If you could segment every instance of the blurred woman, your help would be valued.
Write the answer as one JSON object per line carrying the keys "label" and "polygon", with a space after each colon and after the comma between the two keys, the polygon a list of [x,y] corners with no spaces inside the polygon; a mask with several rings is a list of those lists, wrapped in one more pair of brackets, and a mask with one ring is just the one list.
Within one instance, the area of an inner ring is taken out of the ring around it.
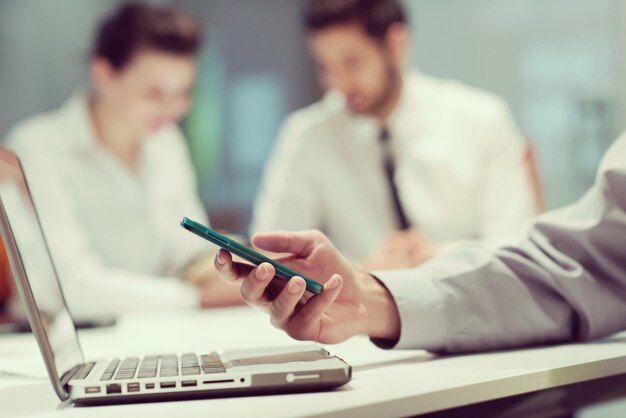
{"label": "blurred woman", "polygon": [[[58,110],[26,120],[14,128],[9,136],[9,144],[22,159],[46,235],[70,305],[78,314],[109,313],[139,309],[188,308],[240,304],[239,289],[216,279],[211,267],[203,267],[210,245],[178,226],[183,216],[209,223],[197,193],[195,177],[183,136],[176,124],[189,110],[196,72],[196,60],[200,44],[199,28],[191,17],[175,10],[140,4],[127,4],[114,11],[97,30],[90,59],[91,87],[74,95]],[[192,284],[181,279],[191,275],[202,276]]]}

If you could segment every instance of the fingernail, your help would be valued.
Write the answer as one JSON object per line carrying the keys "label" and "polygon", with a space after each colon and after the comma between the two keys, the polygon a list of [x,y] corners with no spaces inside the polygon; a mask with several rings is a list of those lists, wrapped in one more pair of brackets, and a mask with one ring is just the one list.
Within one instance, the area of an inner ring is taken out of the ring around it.
{"label": "fingernail", "polygon": [[301,285],[300,281],[297,281],[292,279],[289,281],[288,290],[291,294],[295,294],[299,292],[301,289]]}
{"label": "fingernail", "polygon": [[340,280],[338,276],[333,276],[327,284],[327,288],[330,290],[337,288],[339,284],[339,280]]}
{"label": "fingernail", "polygon": [[218,252],[216,259],[218,264],[221,265],[223,265],[225,261],[221,253],[221,252],[222,251]]}
{"label": "fingernail", "polygon": [[265,264],[258,269],[258,272],[256,276],[258,279],[262,281],[265,280],[269,277],[269,271],[267,266]]}

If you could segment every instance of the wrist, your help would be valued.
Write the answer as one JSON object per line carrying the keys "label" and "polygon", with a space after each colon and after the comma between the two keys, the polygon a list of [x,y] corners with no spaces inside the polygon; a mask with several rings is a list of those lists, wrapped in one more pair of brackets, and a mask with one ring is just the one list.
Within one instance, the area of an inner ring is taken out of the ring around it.
{"label": "wrist", "polygon": [[375,277],[367,273],[363,273],[363,278],[362,282],[364,297],[364,304],[368,314],[368,320],[366,333],[370,338],[397,341],[400,336],[400,318],[398,309],[395,300],[387,288]]}

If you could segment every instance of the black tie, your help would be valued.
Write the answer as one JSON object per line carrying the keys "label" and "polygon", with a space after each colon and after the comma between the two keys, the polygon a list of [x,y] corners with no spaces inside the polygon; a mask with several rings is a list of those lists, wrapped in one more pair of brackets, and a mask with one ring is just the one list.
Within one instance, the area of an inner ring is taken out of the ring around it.
{"label": "black tie", "polygon": [[396,224],[399,230],[405,230],[409,229],[410,225],[402,206],[394,179],[395,175],[395,163],[391,147],[389,131],[386,127],[382,127],[380,132],[379,139],[382,148],[384,161],[384,168],[392,198],[392,202],[396,213]]}

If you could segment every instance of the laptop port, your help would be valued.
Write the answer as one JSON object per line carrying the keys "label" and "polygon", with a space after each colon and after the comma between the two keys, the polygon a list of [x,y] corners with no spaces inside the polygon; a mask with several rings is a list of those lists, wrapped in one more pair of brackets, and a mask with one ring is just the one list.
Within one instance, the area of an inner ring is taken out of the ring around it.
{"label": "laptop port", "polygon": [[98,386],[94,386],[92,387],[87,387],[85,388],[85,392],[86,394],[99,393],[101,392],[101,388]]}
{"label": "laptop port", "polygon": [[190,387],[197,386],[197,381],[193,380],[191,381],[182,381],[181,384],[182,387]]}
{"label": "laptop port", "polygon": [[233,383],[235,382],[234,379],[222,379],[224,380],[219,380],[203,381],[203,384],[209,384],[226,383]]}
{"label": "laptop port", "polygon": [[121,394],[122,390],[122,388],[121,384],[107,384],[106,388],[107,392],[107,394]]}
{"label": "laptop port", "polygon": [[164,382],[160,383],[160,388],[175,388],[176,386],[176,382]]}
{"label": "laptop port", "polygon": [[155,388],[155,384],[153,383],[146,383],[145,386],[146,389],[153,389]]}
{"label": "laptop port", "polygon": [[139,392],[140,388],[140,384],[138,383],[128,383],[127,386],[127,391],[130,392]]}

